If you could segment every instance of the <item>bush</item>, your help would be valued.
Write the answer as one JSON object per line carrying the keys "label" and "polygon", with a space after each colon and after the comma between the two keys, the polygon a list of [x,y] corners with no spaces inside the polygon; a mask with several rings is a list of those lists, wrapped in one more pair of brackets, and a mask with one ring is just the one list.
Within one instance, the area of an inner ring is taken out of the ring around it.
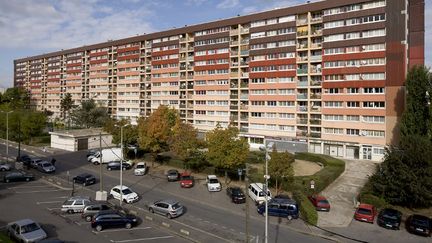
{"label": "bush", "polygon": [[296,200],[299,206],[300,213],[300,217],[305,221],[310,224],[315,225],[317,224],[318,216],[317,212],[315,208],[304,193],[301,191],[294,191],[293,195],[293,199]]}
{"label": "bush", "polygon": [[359,199],[361,203],[364,203],[373,205],[378,209],[382,209],[388,206],[389,205],[384,199],[371,194],[361,194]]}
{"label": "bush", "polygon": [[250,151],[247,158],[247,163],[254,164],[265,163],[265,152],[259,151]]}

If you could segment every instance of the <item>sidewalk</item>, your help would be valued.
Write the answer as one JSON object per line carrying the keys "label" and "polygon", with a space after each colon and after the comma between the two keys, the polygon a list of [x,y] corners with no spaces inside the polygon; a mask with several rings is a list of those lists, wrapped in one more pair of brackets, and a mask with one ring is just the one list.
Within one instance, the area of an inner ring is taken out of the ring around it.
{"label": "sidewalk", "polygon": [[[43,151],[43,147],[39,147],[27,145],[23,143],[22,142],[20,146],[21,148],[21,154],[25,154],[30,153],[36,156],[44,157],[48,157],[52,156],[56,154],[61,154],[69,152],[69,151],[47,147],[45,152]],[[9,147],[11,148],[18,149],[18,143],[13,141],[9,140]],[[7,140],[3,139],[0,138],[0,143],[4,145],[6,145]],[[16,155],[11,153],[10,152],[9,157],[14,157],[15,159]]]}

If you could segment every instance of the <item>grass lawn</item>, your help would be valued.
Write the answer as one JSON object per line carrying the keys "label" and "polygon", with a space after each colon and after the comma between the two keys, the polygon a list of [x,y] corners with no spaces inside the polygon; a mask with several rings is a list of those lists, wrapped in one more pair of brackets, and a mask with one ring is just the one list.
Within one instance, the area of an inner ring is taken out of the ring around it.
{"label": "grass lawn", "polygon": [[8,238],[4,232],[0,232],[0,242],[3,243],[13,243],[13,241]]}

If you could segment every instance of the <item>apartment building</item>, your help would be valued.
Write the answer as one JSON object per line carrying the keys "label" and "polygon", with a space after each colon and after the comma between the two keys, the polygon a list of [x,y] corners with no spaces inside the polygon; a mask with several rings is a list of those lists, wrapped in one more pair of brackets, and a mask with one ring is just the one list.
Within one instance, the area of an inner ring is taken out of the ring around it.
{"label": "apartment building", "polygon": [[66,93],[70,93],[75,103],[92,98],[106,106],[113,117],[130,119],[133,123],[141,116],[147,116],[160,105],[167,105],[178,109],[182,119],[204,132],[213,129],[217,124],[237,126],[253,147],[272,140],[292,146],[303,146],[312,152],[353,159],[381,160],[385,147],[398,141],[398,125],[404,106],[404,81],[407,70],[410,66],[424,63],[424,0],[327,0],[279,9],[154,33],[15,60],[15,86],[23,86],[29,91],[33,105],[39,110],[47,109],[60,116],[60,101]]}

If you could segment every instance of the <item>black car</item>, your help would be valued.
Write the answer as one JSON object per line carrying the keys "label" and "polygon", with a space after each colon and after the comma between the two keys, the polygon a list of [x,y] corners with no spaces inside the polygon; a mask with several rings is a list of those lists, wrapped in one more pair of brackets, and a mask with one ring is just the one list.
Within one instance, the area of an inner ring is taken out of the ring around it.
{"label": "black car", "polygon": [[388,208],[384,208],[386,209],[381,210],[379,214],[378,213],[377,224],[380,226],[386,228],[399,230],[401,222],[402,214],[400,211],[394,209]]}
{"label": "black car", "polygon": [[245,203],[246,199],[245,195],[242,190],[241,188],[237,187],[229,187],[226,189],[227,195],[232,199],[230,200],[234,203],[240,204],[241,203]]}
{"label": "black car", "polygon": [[16,160],[19,162],[23,162],[26,166],[27,165],[31,162],[32,158],[27,155],[21,155],[19,158],[18,156]]}
{"label": "black car", "polygon": [[115,212],[111,207],[106,204],[103,204],[97,203],[95,204],[91,204],[86,206],[83,211],[81,215],[82,217],[83,218],[88,222],[92,221],[94,216],[98,214],[98,213],[112,211],[110,212]]}
{"label": "black car", "polygon": [[96,178],[92,175],[87,173],[83,173],[73,178],[74,183],[78,183],[83,185],[84,186],[85,186],[97,183],[96,182]]}
{"label": "black car", "polygon": [[10,172],[5,175],[3,179],[4,182],[7,183],[15,181],[27,181],[34,180],[34,176],[30,174],[26,174],[18,171],[19,172]]}
{"label": "black car", "polygon": [[[121,167],[120,161],[112,161],[107,164],[107,170],[120,170],[120,165]],[[122,169],[124,170],[131,169],[131,167],[132,167],[130,163],[124,162],[122,164]]]}
{"label": "black car", "polygon": [[137,225],[138,221],[138,218],[132,215],[128,215],[118,212],[104,212],[96,214],[91,222],[91,227],[96,229],[96,231],[100,231],[107,228],[115,228],[124,227],[128,229],[132,228],[132,227]]}
{"label": "black car", "polygon": [[432,228],[432,219],[425,216],[421,215],[414,214],[414,215],[409,216],[405,223],[408,232],[409,232],[413,234],[417,234],[430,237],[432,233],[431,234]]}

